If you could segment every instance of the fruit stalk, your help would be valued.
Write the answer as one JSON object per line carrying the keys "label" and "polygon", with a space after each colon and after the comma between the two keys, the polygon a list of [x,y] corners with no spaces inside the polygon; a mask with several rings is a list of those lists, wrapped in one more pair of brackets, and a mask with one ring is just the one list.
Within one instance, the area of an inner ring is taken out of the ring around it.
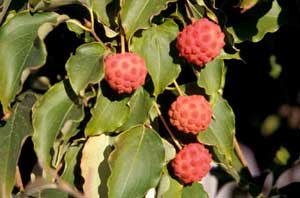
{"label": "fruit stalk", "polygon": [[125,53],[126,52],[125,45],[125,37],[123,33],[123,30],[120,35],[121,49],[121,53]]}
{"label": "fruit stalk", "polygon": [[157,104],[158,103],[154,103],[154,106],[158,114],[158,115],[162,122],[164,126],[168,132],[172,139],[175,144],[180,151],[182,148],[181,144],[179,142],[176,138],[171,130],[168,125],[166,121],[162,115],[160,110]]}
{"label": "fruit stalk", "polygon": [[179,95],[182,96],[184,95],[177,82],[176,81],[175,79],[173,82],[175,86],[177,91],[178,91]]}

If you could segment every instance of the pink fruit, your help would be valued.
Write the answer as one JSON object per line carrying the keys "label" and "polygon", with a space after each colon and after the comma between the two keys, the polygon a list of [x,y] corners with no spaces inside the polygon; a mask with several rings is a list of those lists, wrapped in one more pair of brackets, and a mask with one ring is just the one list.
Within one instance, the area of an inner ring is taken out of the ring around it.
{"label": "pink fruit", "polygon": [[179,52],[180,56],[184,57],[187,61],[196,65],[202,67],[213,59],[220,54],[221,50],[225,46],[224,39],[224,34],[221,30],[220,26],[213,22],[205,18],[201,18],[201,19],[187,26],[178,34],[176,46]]}
{"label": "pink fruit", "polygon": [[209,152],[202,144],[198,143],[192,143],[187,145],[181,150],[177,153],[175,158],[172,162],[172,166],[174,170],[175,175],[182,181],[186,184],[188,184],[194,182],[199,181],[210,171],[211,167],[210,165],[211,161],[211,155]]}
{"label": "pink fruit", "polygon": [[180,96],[172,103],[171,107],[168,112],[170,119],[171,124],[181,131],[187,133],[192,133],[196,135],[200,132],[205,130],[211,122],[212,111],[209,103],[203,96],[199,95],[193,95],[189,96]]}
{"label": "pink fruit", "polygon": [[144,59],[135,53],[127,52],[125,53],[120,53],[106,56],[104,61],[105,73],[105,78],[111,88],[118,92],[119,94],[124,93],[130,93],[137,89],[145,83],[145,79],[147,74],[147,70],[146,65]]}

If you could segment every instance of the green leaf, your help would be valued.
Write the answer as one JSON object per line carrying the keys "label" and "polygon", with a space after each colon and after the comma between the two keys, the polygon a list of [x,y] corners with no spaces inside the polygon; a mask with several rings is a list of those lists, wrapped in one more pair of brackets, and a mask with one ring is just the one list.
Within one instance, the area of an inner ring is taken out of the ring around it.
{"label": "green leaf", "polygon": [[111,28],[115,28],[117,25],[117,18],[119,10],[119,3],[118,1],[110,0],[100,0],[102,1],[96,0],[81,0],[82,2],[87,8],[90,12],[94,12],[96,14],[98,22],[103,24],[103,27],[105,31],[105,33],[108,38],[112,38],[118,35],[118,32],[116,32]]}
{"label": "green leaf", "polygon": [[183,197],[181,195],[183,187],[179,182],[174,179],[169,175],[167,170],[165,168],[158,187],[157,194],[157,198],[179,198]]}
{"label": "green leaf", "polygon": [[79,0],[29,0],[29,3],[31,7],[31,11],[34,12],[42,10],[53,10],[55,8],[62,6],[74,4],[77,4],[81,1]]}
{"label": "green leaf", "polygon": [[105,47],[97,42],[92,42],[94,43],[89,43],[82,45],[77,49],[75,54],[70,57],[66,64],[66,68],[70,81],[71,85],[77,95],[78,94],[85,90],[88,84],[95,84],[99,82],[104,77],[103,66],[103,58],[105,54]]}
{"label": "green leaf", "polygon": [[162,10],[167,8],[167,4],[170,2],[174,2],[177,0],[162,0],[158,1],[144,0],[134,1],[136,0],[122,0],[121,3],[121,9],[120,14],[122,26],[124,30],[127,39],[130,40],[131,36],[139,29],[145,29],[151,26],[150,25],[150,24],[152,17],[160,13]]}
{"label": "green leaf", "polygon": [[228,60],[232,59],[241,60],[240,53],[241,52],[237,51],[233,53],[227,53],[223,50],[225,49],[222,49],[220,54],[217,58],[219,59]]}
{"label": "green leaf", "polygon": [[215,94],[217,92],[222,89],[222,84],[223,80],[222,80],[225,76],[225,71],[224,60],[220,59],[217,58],[207,64],[206,64],[205,68],[201,69],[201,71],[195,71],[197,78],[197,82],[198,86],[204,88],[206,93],[206,94],[211,95]]}
{"label": "green leaf", "polygon": [[110,174],[110,171],[107,159],[109,154],[111,151],[110,142],[111,138],[103,134],[99,136],[90,137],[85,144],[82,153],[81,163],[80,164],[82,177],[85,179],[83,186],[84,193],[86,197],[91,197],[95,198],[99,197],[107,197],[107,185],[106,187],[107,180]]}
{"label": "green leaf", "polygon": [[243,166],[240,160],[235,151],[233,149],[231,153],[232,159],[230,162],[226,157],[217,147],[213,147],[212,151],[214,155],[216,161],[220,167],[221,167],[238,182],[240,181],[240,175],[239,173]]}
{"label": "green leaf", "polygon": [[45,166],[50,166],[51,156],[50,151],[53,146],[58,135],[60,132],[64,136],[68,136],[68,133],[73,133],[74,129],[78,126],[80,122],[83,118],[84,114],[82,105],[79,105],[73,102],[69,95],[72,95],[70,86],[66,80],[62,82],[58,83],[49,89],[37,102],[34,106],[33,111],[33,123],[34,131],[32,139],[34,144],[34,148],[39,160]]}
{"label": "green leaf", "polygon": [[112,3],[117,4],[112,1],[114,0],[101,0],[103,1],[95,0],[86,0],[86,6],[90,9],[94,11],[97,16],[99,22],[100,22],[107,26],[110,26],[110,12],[114,11],[115,12],[117,11],[111,8],[109,9],[108,10],[107,6]]}
{"label": "green leaf", "polygon": [[276,164],[284,166],[286,166],[290,158],[291,157],[289,152],[285,147],[281,146],[279,149],[278,151],[277,149],[276,155],[274,160]]}
{"label": "green leaf", "polygon": [[[202,6],[197,5],[199,4],[192,4],[192,3],[188,1],[187,3],[188,3],[190,7],[193,14],[193,17],[196,19],[201,19],[205,14],[205,8]],[[190,18],[191,16],[188,10],[187,5],[186,3],[186,11],[189,16]]]}
{"label": "green leaf", "polygon": [[267,116],[261,125],[261,134],[266,137],[269,136],[270,136],[280,127],[281,121],[281,117],[279,115],[275,114],[272,114]]}
{"label": "green leaf", "polygon": [[38,197],[45,198],[52,198],[56,197],[63,198],[68,198],[68,194],[67,193],[62,191],[58,189],[45,189],[43,190],[39,193]]}
{"label": "green leaf", "polygon": [[283,69],[281,65],[279,63],[278,65],[277,58],[275,55],[271,55],[269,59],[270,64],[271,68],[270,73],[269,71],[269,75],[274,79],[278,79],[279,78],[281,74]]}
{"label": "green leaf", "polygon": [[85,33],[86,27],[83,26],[80,21],[79,21],[75,19],[70,19],[66,21],[67,27],[70,31],[74,32],[78,37],[82,34]]}
{"label": "green leaf", "polygon": [[130,50],[138,53],[145,59],[148,71],[153,81],[154,85],[154,95],[157,96],[164,91],[165,88],[177,78],[181,70],[179,65],[175,64],[172,57],[170,55],[171,47],[171,43],[176,39],[178,31],[178,26],[174,21],[170,20],[166,20],[166,22],[161,25],[152,27],[144,31],[143,32],[141,37],[134,37]]}
{"label": "green leaf", "polygon": [[38,177],[26,185],[24,191],[18,193],[17,197],[26,198],[28,197],[33,198],[51,198],[55,197],[64,198],[68,198],[68,194],[67,193],[57,189],[57,185],[41,177]]}
{"label": "green leaf", "polygon": [[151,108],[153,105],[153,100],[145,89],[141,88],[139,88],[132,96],[129,101],[128,104],[130,109],[130,113],[129,114],[128,119],[124,125],[120,128],[117,130],[122,131],[134,127],[140,124],[143,124],[148,120],[149,116],[149,112]]}
{"label": "green leaf", "polygon": [[58,24],[66,19],[66,15],[59,15],[55,13],[39,13],[32,15],[27,12],[23,12],[16,15],[4,24],[0,29],[0,86],[0,102],[2,103],[4,110],[7,110],[17,94],[21,89],[23,84],[29,73],[30,69],[42,66],[46,61],[46,48],[43,42],[43,40],[48,33]]}
{"label": "green leaf", "polygon": [[258,0],[241,0],[239,6],[242,10],[241,11],[242,13],[245,12],[255,6],[258,2]]}
{"label": "green leaf", "polygon": [[208,195],[204,189],[202,185],[203,184],[198,183],[194,183],[190,186],[187,186],[183,188],[182,194],[182,198],[208,198]]}
{"label": "green leaf", "polygon": [[88,136],[94,135],[98,135],[105,132],[115,132],[116,129],[123,125],[126,121],[128,117],[129,113],[129,108],[127,104],[128,102],[128,98],[123,99],[120,101],[111,101],[107,98],[101,94],[99,94],[95,107],[91,110],[92,117],[88,123],[85,130],[85,135]]}
{"label": "green leaf", "polygon": [[208,128],[203,132],[198,134],[198,140],[204,144],[214,146],[217,151],[222,155],[224,155],[224,160],[225,160],[224,164],[231,164],[232,158],[233,144],[233,140],[235,133],[235,119],[233,111],[227,101],[217,94],[215,97],[215,103],[213,107],[213,118]]}
{"label": "green leaf", "polygon": [[4,16],[5,16],[8,9],[12,0],[3,0],[3,1],[0,5],[1,10],[0,11],[0,24],[1,24],[4,18]]}
{"label": "green leaf", "polygon": [[114,143],[115,149],[110,156],[109,160],[111,167],[112,173],[108,181],[109,197],[112,198],[137,198],[144,197],[145,193],[151,188],[156,187],[158,183],[164,163],[164,148],[161,139],[157,133],[151,129],[142,126],[138,126],[127,131],[119,135],[115,144]]}
{"label": "green leaf", "polygon": [[174,146],[166,140],[164,139],[162,139],[164,148],[165,150],[165,164],[166,164],[171,161],[171,160],[175,158],[176,154],[176,150]]}
{"label": "green leaf", "polygon": [[83,146],[83,143],[78,141],[76,142],[75,142],[70,146],[65,154],[64,160],[65,162],[64,167],[64,171],[61,177],[65,182],[68,182],[71,186],[75,186],[76,167],[78,164],[78,157]]}
{"label": "green leaf", "polygon": [[[216,22],[218,21],[218,19],[216,15],[213,10],[208,7],[210,6],[207,6],[204,0],[196,0],[198,5],[199,5],[205,8],[205,10],[207,17]],[[214,4],[214,2],[210,2],[213,4]],[[215,6],[212,7],[215,9]]]}
{"label": "green leaf", "polygon": [[33,105],[37,98],[33,93],[26,93],[24,97],[21,102],[17,102],[14,108],[10,119],[6,122],[4,126],[0,127],[0,154],[1,158],[0,163],[0,197],[9,197],[13,189],[15,182],[15,178],[16,168],[21,150],[22,145],[26,137],[32,134],[33,129],[31,123],[31,109]]}
{"label": "green leaf", "polygon": [[274,0],[272,4],[271,9],[267,11],[264,15],[260,16],[260,14],[258,14],[259,10],[253,10],[252,9],[253,13],[247,12],[248,15],[241,17],[240,23],[236,24],[228,29],[228,30],[233,36],[236,43],[238,43],[242,42],[246,40],[249,40],[253,42],[258,42],[263,39],[266,33],[272,33],[276,32],[279,28],[280,27],[279,20],[279,16],[281,12],[281,8],[277,1],[278,0]]}

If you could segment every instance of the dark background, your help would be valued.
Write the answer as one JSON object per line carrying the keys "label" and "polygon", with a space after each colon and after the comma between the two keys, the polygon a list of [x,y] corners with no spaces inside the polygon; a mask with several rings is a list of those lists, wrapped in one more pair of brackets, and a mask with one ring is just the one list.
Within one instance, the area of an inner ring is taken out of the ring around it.
{"label": "dark background", "polygon": [[[285,103],[296,111],[300,103],[300,68],[298,57],[299,57],[300,35],[300,1],[278,1],[282,7],[282,24],[279,30],[275,33],[266,35],[263,40],[257,43],[247,42],[237,45],[241,52],[241,56],[244,61],[228,61],[226,65],[228,69],[224,93],[224,96],[232,107],[235,113],[236,119],[236,131],[238,140],[250,147],[254,152],[259,164],[263,168],[269,168],[274,164],[273,159],[280,146],[287,148],[291,155],[290,164],[299,158],[300,150],[299,142],[300,138],[300,119],[299,114],[292,117],[294,118],[283,116],[280,110]],[[266,137],[261,134],[261,127],[265,118],[272,114],[278,115],[282,118],[279,129],[275,131],[273,135]],[[271,55],[275,55],[277,63],[281,65],[282,69],[281,75],[276,79],[272,78],[269,73],[271,71],[270,58]],[[294,119],[298,120],[297,127],[289,125],[290,119]]]}

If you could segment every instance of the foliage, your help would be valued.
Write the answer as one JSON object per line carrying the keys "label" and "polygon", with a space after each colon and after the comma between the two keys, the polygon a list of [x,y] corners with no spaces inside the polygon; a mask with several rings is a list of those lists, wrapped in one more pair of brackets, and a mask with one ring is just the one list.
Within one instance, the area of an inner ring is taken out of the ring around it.
{"label": "foliage", "polygon": [[[241,1],[239,9],[242,20],[234,24],[227,23],[227,13],[213,0],[188,0],[184,1],[172,0],[151,1],[115,0],[96,1],[92,0],[31,0],[27,1],[5,0],[0,2],[0,102],[3,113],[0,128],[0,152],[2,159],[0,163],[0,197],[68,197],[106,197],[113,198],[128,197],[133,198],[144,197],[155,188],[155,196],[164,198],[173,197],[209,197],[201,183],[196,182],[186,186],[173,176],[168,164],[175,156],[175,152],[183,145],[193,141],[201,142],[209,148],[214,160],[214,167],[220,167],[236,182],[242,184],[245,180],[242,173],[247,168],[240,152],[235,135],[235,114],[223,95],[226,73],[226,60],[233,59],[241,60],[237,44],[247,41],[258,42],[268,33],[272,33],[278,30],[280,26],[278,19],[282,9],[276,0],[263,2],[251,1]],[[190,64],[178,56],[175,44],[178,33],[193,20],[206,17],[220,24],[226,35],[226,45],[219,56],[202,68]],[[179,94],[202,94],[208,98],[213,110],[213,119],[208,129],[196,137],[186,137],[175,129],[168,126],[166,113],[170,103]],[[107,84],[104,77],[104,61],[107,54],[124,52],[124,50],[135,52],[145,60],[147,66],[148,74],[145,85],[131,94],[117,95]],[[52,57],[46,52],[50,45],[58,50],[58,44],[46,42],[49,35],[64,36],[53,34],[59,28],[63,28],[64,32],[75,35],[78,45],[69,47],[73,53],[59,57]],[[19,170],[18,161],[26,137],[32,141],[37,158],[36,165],[40,171],[32,170],[33,177],[23,185],[24,178]],[[64,59],[65,68],[49,64],[51,59]],[[287,159],[285,150],[281,150],[277,156],[281,163],[286,163]],[[260,15],[253,15],[256,11]],[[257,11],[259,7],[265,8]],[[172,135],[167,135],[166,130]]]}

